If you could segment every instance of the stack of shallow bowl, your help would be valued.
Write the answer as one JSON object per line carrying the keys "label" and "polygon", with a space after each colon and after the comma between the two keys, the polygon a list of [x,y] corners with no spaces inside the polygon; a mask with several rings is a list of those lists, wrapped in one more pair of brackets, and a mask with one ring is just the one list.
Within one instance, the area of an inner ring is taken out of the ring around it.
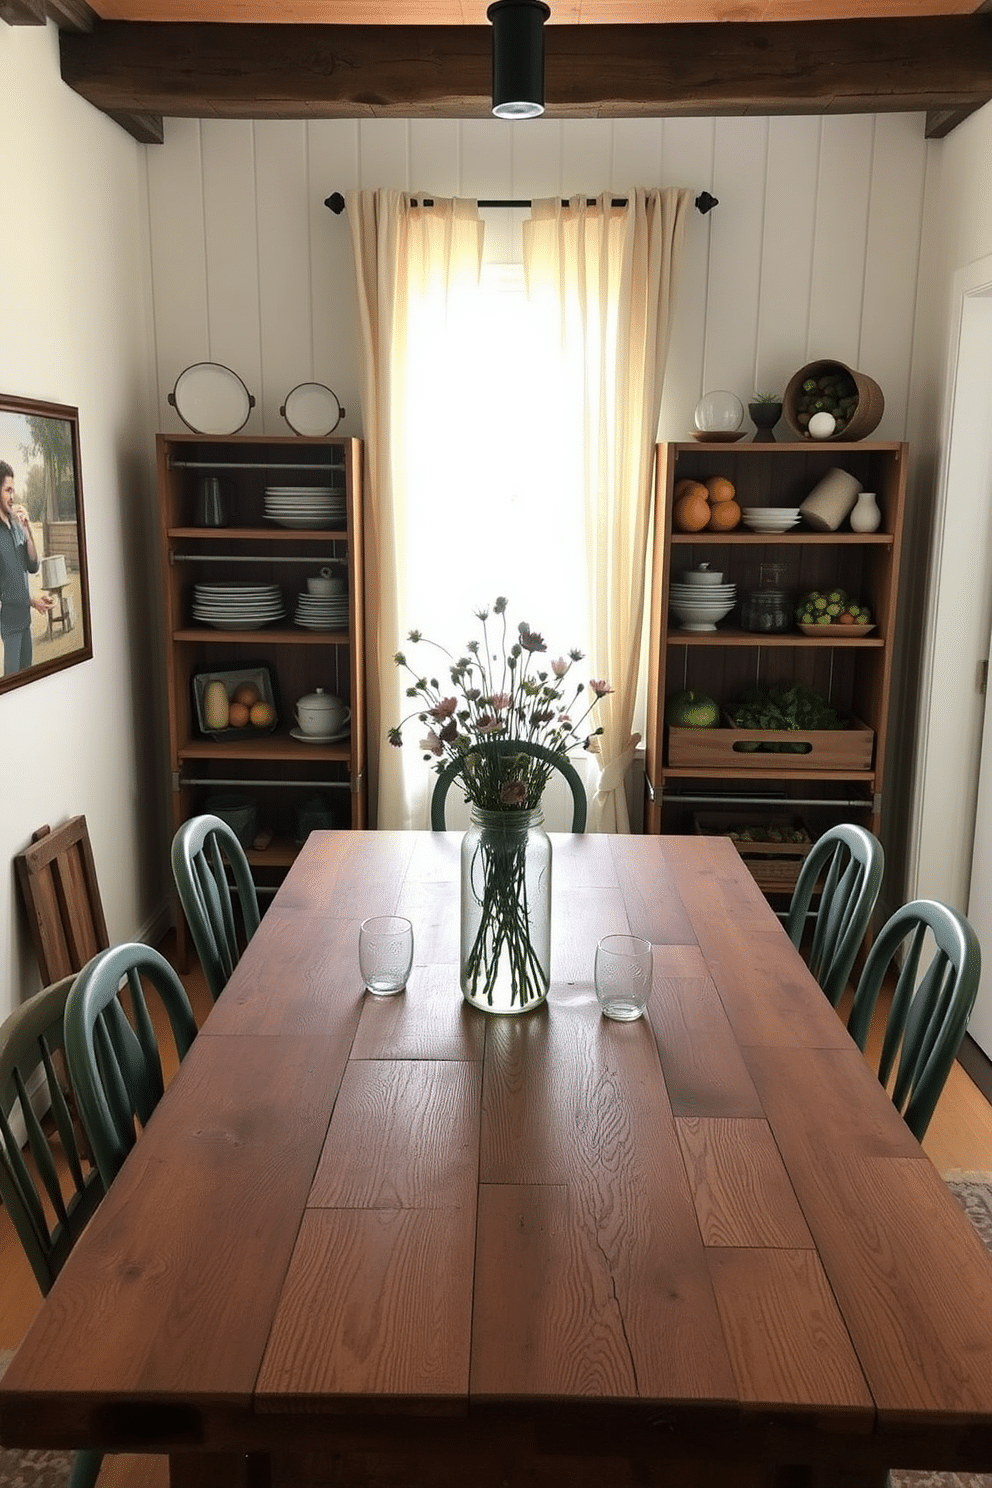
{"label": "stack of shallow bowl", "polygon": [[785,532],[799,524],[801,514],[798,508],[790,508],[766,506],[762,507],[743,507],[742,512],[742,520],[747,527],[760,534],[777,534]]}
{"label": "stack of shallow bowl", "polygon": [[718,621],[724,618],[733,608],[736,602],[736,586],[732,583],[723,583],[723,574],[701,568],[684,572],[681,582],[671,582],[669,592],[670,608],[680,622],[679,628],[688,631],[714,631]]}

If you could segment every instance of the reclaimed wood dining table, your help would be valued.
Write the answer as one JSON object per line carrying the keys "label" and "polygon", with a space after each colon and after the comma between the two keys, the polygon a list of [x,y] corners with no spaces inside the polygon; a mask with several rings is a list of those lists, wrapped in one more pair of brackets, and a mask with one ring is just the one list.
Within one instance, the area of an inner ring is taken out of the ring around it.
{"label": "reclaimed wood dining table", "polygon": [[[466,1006],[458,990],[458,833],[316,831],[310,835],[216,1005],[0,1382],[0,1438],[7,1445],[168,1453],[173,1484],[359,1485],[363,1488],[626,1488],[631,1485],[883,1485],[889,1467],[992,1469],[992,1265],[980,1241],[814,981],[729,840],[714,837],[554,836],[552,988],[543,1007],[499,1018]],[[593,989],[594,946],[602,934],[629,931],[654,943],[654,981],[646,1017],[627,1024],[601,1018]],[[356,964],[359,921],[372,913],[404,913],[415,925],[415,965],[405,992],[388,998],[365,994]]]}

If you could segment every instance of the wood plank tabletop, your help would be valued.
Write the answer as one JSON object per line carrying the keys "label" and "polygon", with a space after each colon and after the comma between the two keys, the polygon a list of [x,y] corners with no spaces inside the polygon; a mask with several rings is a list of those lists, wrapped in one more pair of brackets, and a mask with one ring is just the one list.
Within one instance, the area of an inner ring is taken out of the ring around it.
{"label": "wood plank tabletop", "polygon": [[[888,1466],[992,1468],[992,1262],[726,840],[704,838],[554,836],[552,988],[546,1005],[519,1016],[494,1018],[464,1004],[458,988],[458,834],[313,832],[135,1149],[49,1296],[0,1386],[0,1438],[5,1444],[170,1451],[175,1483],[240,1482],[250,1462],[274,1483],[338,1483],[328,1463],[358,1462],[368,1484],[707,1483],[717,1462],[741,1483],[883,1483]],[[646,1018],[622,1025],[601,1018],[593,989],[593,951],[601,934],[628,930],[655,943],[654,980]],[[384,999],[364,994],[356,963],[360,919],[388,911],[414,920],[416,961],[405,993]]]}

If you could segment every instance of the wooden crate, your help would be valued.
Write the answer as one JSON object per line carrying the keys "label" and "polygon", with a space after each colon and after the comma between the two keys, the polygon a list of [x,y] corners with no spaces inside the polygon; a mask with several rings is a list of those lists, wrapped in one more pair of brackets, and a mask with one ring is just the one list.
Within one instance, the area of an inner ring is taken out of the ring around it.
{"label": "wooden crate", "polygon": [[[668,766],[673,767],[763,771],[767,773],[854,770],[871,770],[875,731],[853,717],[845,730],[805,731],[738,729],[730,727],[703,728],[668,726]],[[801,753],[770,751],[748,746],[775,742],[808,744],[809,748]]]}
{"label": "wooden crate", "polygon": [[700,835],[725,836],[748,829],[780,828],[806,832],[807,840],[800,842],[741,841],[735,838],[734,845],[759,887],[766,892],[791,892],[795,886],[802,864],[812,847],[814,839],[802,819],[788,811],[757,812],[739,812],[702,812],[695,815],[693,821],[695,832]]}

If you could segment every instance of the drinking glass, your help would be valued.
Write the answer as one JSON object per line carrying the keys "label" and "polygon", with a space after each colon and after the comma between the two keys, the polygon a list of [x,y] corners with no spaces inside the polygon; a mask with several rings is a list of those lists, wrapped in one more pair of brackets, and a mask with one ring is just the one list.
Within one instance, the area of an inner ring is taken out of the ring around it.
{"label": "drinking glass", "polygon": [[359,965],[367,990],[377,995],[389,995],[405,990],[413,959],[413,929],[409,919],[395,916],[380,916],[367,919],[361,924],[359,939]]}
{"label": "drinking glass", "polygon": [[652,944],[648,941],[631,935],[615,934],[603,937],[597,944],[595,959],[595,982],[597,998],[604,1016],[617,1021],[631,1021],[640,1017],[645,1009],[652,984],[653,964]]}

